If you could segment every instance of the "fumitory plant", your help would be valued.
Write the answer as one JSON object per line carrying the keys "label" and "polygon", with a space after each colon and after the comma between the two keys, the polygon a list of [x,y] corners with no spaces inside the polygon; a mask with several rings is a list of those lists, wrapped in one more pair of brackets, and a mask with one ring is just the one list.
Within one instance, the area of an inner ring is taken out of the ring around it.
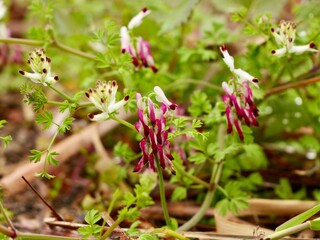
{"label": "fumitory plant", "polygon": [[[100,127],[116,122],[120,125],[107,134],[103,132],[89,134],[91,146],[71,146],[81,148],[81,160],[71,163],[77,166],[77,177],[89,178],[91,183],[81,204],[87,211],[84,220],[86,224],[78,229],[79,238],[64,237],[68,239],[94,238],[104,240],[116,233],[139,239],[157,239],[166,235],[179,239],[186,239],[186,232],[200,223],[212,225],[214,216],[208,216],[209,209],[214,208],[215,216],[236,215],[250,206],[249,198],[304,198],[311,197],[308,191],[296,191],[293,184],[304,187],[285,178],[298,172],[302,175],[314,174],[320,166],[319,89],[319,18],[312,1],[298,5],[284,16],[281,9],[290,8],[275,0],[265,1],[275,5],[271,8],[260,1],[245,2],[229,1],[223,4],[218,1],[145,1],[143,7],[136,1],[113,1],[77,2],[29,0],[25,6],[24,21],[27,28],[13,31],[10,21],[10,1],[0,1],[0,60],[1,84],[9,79],[19,84],[23,101],[34,109],[34,122],[51,136],[46,145],[42,144],[32,149],[29,159],[32,163],[41,163],[42,167],[36,176],[59,182],[61,168],[59,160],[63,153],[56,150],[54,145],[88,125]],[[308,228],[318,230],[318,218],[307,220],[319,211],[318,205],[280,226],[269,238],[274,239]],[[32,239],[63,239],[56,236],[29,235],[16,230],[0,203],[7,227],[0,225],[0,232],[11,238]],[[155,205],[160,197],[162,219],[150,221],[148,230],[141,232],[139,218],[147,206]],[[173,202],[193,203],[196,210],[191,214],[180,217],[169,204]],[[3,112],[0,128],[10,126],[10,118]],[[1,133],[0,137],[5,148],[13,138]],[[123,224],[129,226],[128,230],[118,228]],[[28,54],[26,64],[21,59]]]}

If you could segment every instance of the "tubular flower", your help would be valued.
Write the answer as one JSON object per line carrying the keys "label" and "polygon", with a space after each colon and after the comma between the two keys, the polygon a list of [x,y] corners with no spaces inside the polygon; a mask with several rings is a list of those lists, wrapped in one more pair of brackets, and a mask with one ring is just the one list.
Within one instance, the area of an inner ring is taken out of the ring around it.
{"label": "tubular flower", "polygon": [[273,27],[271,30],[276,42],[281,48],[272,51],[272,54],[277,56],[280,57],[284,56],[287,53],[292,53],[301,54],[307,51],[316,52],[319,50],[315,49],[315,44],[312,42],[306,45],[296,46],[295,47],[294,42],[296,34],[296,27],[297,25],[293,22],[281,20],[279,27],[275,30]]}
{"label": "tubular flower", "polygon": [[34,51],[32,51],[29,55],[28,63],[33,72],[31,73],[21,70],[18,72],[22,75],[28,78],[32,81],[36,83],[40,83],[44,85],[45,86],[50,85],[56,83],[57,80],[59,80],[58,76],[54,76],[53,74],[52,76],[50,62],[51,64],[51,59],[46,56],[45,51],[44,49],[37,49]]}
{"label": "tubular flower", "polygon": [[221,51],[224,57],[223,61],[224,60],[227,65],[234,74],[235,78],[232,78],[229,83],[225,82],[222,83],[222,87],[226,95],[221,96],[226,108],[225,112],[227,124],[227,132],[232,133],[234,128],[235,128],[240,138],[243,142],[244,138],[241,122],[243,122],[248,126],[260,126],[256,118],[258,115],[258,110],[254,103],[252,91],[250,87],[249,82],[253,84],[258,87],[257,83],[258,79],[252,76],[248,73],[241,69],[234,69],[234,62],[233,57],[231,57],[225,47],[220,47]]}
{"label": "tubular flower", "polygon": [[121,48],[121,53],[127,53],[131,55],[133,64],[137,67],[150,67],[155,74],[159,70],[155,66],[154,60],[151,52],[149,42],[142,39],[140,36],[137,41],[132,40],[128,31],[138,26],[142,23],[142,19],[152,12],[146,8],[143,8],[138,15],[132,18],[128,25],[128,29],[126,26],[122,26],[120,30]]}
{"label": "tubular flower", "polygon": [[144,17],[151,13],[151,11],[146,8],[143,8],[136,16],[131,19],[128,25],[128,29],[130,30],[139,26],[140,26]]}
{"label": "tubular flower", "polygon": [[155,86],[154,89],[154,91],[156,95],[156,99],[157,101],[162,103],[166,105],[166,106],[172,110],[175,110],[177,106],[177,104],[175,104],[169,101],[165,95],[163,91],[159,86]]}
{"label": "tubular flower", "polygon": [[168,168],[172,174],[176,174],[171,162],[174,159],[170,152],[170,143],[168,139],[168,130],[166,124],[166,117],[170,109],[168,108],[166,104],[161,103],[160,107],[156,107],[149,97],[146,104],[142,98],[141,94],[137,93],[136,95],[138,110],[138,115],[139,121],[135,125],[137,131],[141,134],[142,138],[139,144],[140,148],[142,152],[142,156],[138,164],[134,170],[136,172],[140,172],[144,166],[148,163],[151,170],[156,171],[156,166],[155,161],[159,161],[160,165],[163,169]]}
{"label": "tubular flower", "polygon": [[106,120],[110,118],[110,114],[116,113],[119,110],[128,102],[129,98],[129,96],[125,96],[121,101],[116,102],[116,94],[118,86],[116,82],[114,81],[109,81],[108,83],[104,82],[98,81],[95,89],[89,89],[85,94],[88,99],[92,102],[94,106],[102,112],[102,113],[94,115],[95,114],[89,114],[88,117],[93,121],[101,121]]}

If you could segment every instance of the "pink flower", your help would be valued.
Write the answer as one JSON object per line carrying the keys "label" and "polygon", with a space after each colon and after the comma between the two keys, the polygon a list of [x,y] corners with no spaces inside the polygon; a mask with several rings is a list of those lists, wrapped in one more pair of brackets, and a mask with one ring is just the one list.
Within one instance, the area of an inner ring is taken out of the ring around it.
{"label": "pink flower", "polygon": [[143,66],[145,67],[149,67],[153,70],[152,71],[156,73],[158,70],[155,66],[153,57],[151,52],[149,43],[148,42],[143,40],[142,37],[139,37],[138,40],[138,45],[137,47],[139,55],[141,61]]}
{"label": "pink flower", "polygon": [[134,170],[136,172],[140,172],[144,165],[148,164],[151,170],[155,171],[156,169],[155,161],[159,161],[160,165],[162,169],[168,168],[172,174],[175,174],[171,161],[174,160],[170,152],[170,143],[168,139],[168,132],[166,124],[166,115],[169,109],[165,104],[161,104],[160,108],[156,108],[154,104],[150,98],[147,99],[147,103],[145,104],[141,103],[146,99],[142,99],[141,95],[137,92],[136,99],[137,97],[138,115],[139,121],[135,125],[137,131],[141,134],[142,138],[139,144],[140,148],[142,152],[142,156],[138,164]]}

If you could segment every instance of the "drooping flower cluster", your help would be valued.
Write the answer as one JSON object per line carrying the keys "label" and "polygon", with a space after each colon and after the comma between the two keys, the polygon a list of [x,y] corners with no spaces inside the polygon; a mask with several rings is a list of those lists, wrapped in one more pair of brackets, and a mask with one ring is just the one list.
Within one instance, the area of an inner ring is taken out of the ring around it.
{"label": "drooping flower cluster", "polygon": [[139,144],[140,148],[142,152],[142,156],[138,164],[134,170],[136,172],[141,171],[144,165],[149,164],[149,167],[154,171],[156,170],[156,166],[155,161],[159,161],[160,165],[163,169],[168,168],[172,174],[175,174],[171,161],[174,159],[170,152],[170,143],[168,139],[168,135],[167,116],[170,112],[170,110],[174,110],[176,108],[176,104],[171,103],[167,98],[160,87],[155,87],[154,91],[156,94],[156,100],[161,102],[160,107],[155,106],[154,102],[149,98],[142,98],[141,94],[137,93],[136,97],[137,101],[139,121],[135,125],[137,131],[141,134],[142,138]]}
{"label": "drooping flower cluster", "polygon": [[29,53],[29,58],[27,62],[32,70],[34,72],[27,72],[23,70],[20,70],[19,73],[24,76],[28,78],[33,82],[42,84],[45,86],[55,84],[59,79],[58,75],[53,75],[51,72],[51,60],[50,58],[46,56],[46,53],[44,49],[37,49]]}
{"label": "drooping flower cluster", "polygon": [[249,82],[258,87],[258,79],[252,76],[244,70],[234,68],[234,60],[232,56],[230,56],[226,48],[223,45],[220,49],[223,55],[223,59],[226,64],[230,69],[234,76],[229,82],[223,82],[222,87],[225,93],[222,97],[223,103],[224,101],[226,108],[227,130],[228,134],[233,132],[233,128],[234,126],[240,138],[243,142],[244,138],[242,127],[242,121],[248,126],[260,126],[256,118],[258,115],[258,110],[254,103],[253,98],[252,91],[250,87]]}
{"label": "drooping flower cluster", "polygon": [[[20,45],[16,45],[10,46],[8,44],[2,43],[4,44],[0,44],[0,68],[5,65],[10,63],[13,64],[22,64],[23,62],[23,56],[22,52],[21,47]],[[7,8],[2,0],[0,0],[0,38],[6,38],[10,37],[10,31],[7,27],[6,23],[4,22],[4,18],[6,14],[7,10]]]}
{"label": "drooping flower cluster", "polygon": [[116,95],[118,86],[116,82],[117,81],[109,81],[108,83],[104,82],[98,81],[95,89],[89,89],[85,94],[88,99],[92,102],[94,106],[102,112],[103,113],[97,114],[89,114],[88,117],[93,121],[101,121],[106,120],[110,118],[110,114],[117,113],[128,101],[129,100],[129,96],[125,96],[121,101],[116,102]]}
{"label": "drooping flower cluster", "polygon": [[279,57],[283,56],[287,53],[290,53],[301,54],[307,51],[315,52],[319,51],[315,49],[315,44],[312,42],[306,45],[296,46],[294,43],[296,35],[296,23],[282,20],[280,23],[279,27],[276,29],[272,28],[271,31],[276,41],[276,42],[280,47],[281,48],[272,51],[272,55],[273,54]]}
{"label": "drooping flower cluster", "polygon": [[141,38],[143,37],[138,37],[138,41],[133,41],[130,36],[129,31],[141,25],[143,18],[152,12],[146,8],[143,8],[136,16],[131,19],[128,25],[128,29],[126,26],[122,26],[120,31],[121,41],[121,53],[128,53],[131,55],[133,64],[137,67],[143,66],[151,68],[153,72],[157,72],[159,70],[155,66],[154,60],[151,52],[149,43]]}

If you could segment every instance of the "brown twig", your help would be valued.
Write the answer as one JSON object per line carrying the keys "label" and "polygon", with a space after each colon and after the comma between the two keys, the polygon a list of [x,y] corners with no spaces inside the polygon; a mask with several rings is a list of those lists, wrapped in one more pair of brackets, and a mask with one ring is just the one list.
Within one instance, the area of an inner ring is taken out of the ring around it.
{"label": "brown twig", "polygon": [[56,219],[60,221],[64,221],[63,219],[55,210],[40,194],[28,181],[23,175],[22,178],[32,190],[41,200],[51,211],[53,215]]}
{"label": "brown twig", "polygon": [[267,91],[266,92],[265,96],[271,96],[271,95],[285,91],[289,89],[292,89],[302,87],[319,82],[320,82],[320,76],[316,76],[318,77],[311,78],[303,81],[292,83],[287,84],[276,87],[271,89]]}

